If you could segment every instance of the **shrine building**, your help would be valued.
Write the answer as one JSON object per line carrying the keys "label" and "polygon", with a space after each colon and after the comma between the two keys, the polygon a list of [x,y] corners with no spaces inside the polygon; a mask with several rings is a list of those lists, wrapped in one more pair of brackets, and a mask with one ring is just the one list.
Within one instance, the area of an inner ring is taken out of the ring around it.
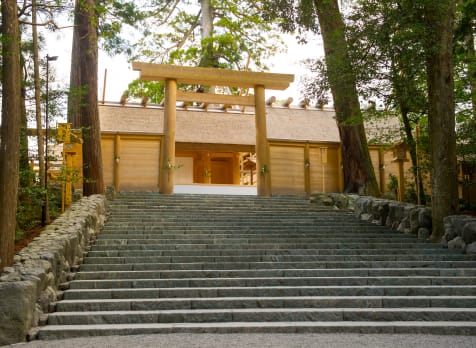
{"label": "shrine building", "polygon": [[[134,70],[140,71],[142,80],[165,81],[165,99],[163,105],[112,103],[100,103],[99,108],[105,185],[115,186],[116,191],[156,191],[167,194],[173,194],[175,185],[256,185],[258,196],[280,195],[308,195],[313,192],[343,192],[342,160],[339,135],[334,110],[309,108],[305,106],[276,105],[273,98],[265,101],[265,90],[285,90],[294,79],[294,75],[235,71],[204,68],[194,68],[142,63],[133,63]],[[369,148],[378,183],[382,191],[386,191],[390,173],[397,175],[398,167],[394,160],[394,153],[382,145],[370,145]],[[236,96],[220,94],[186,92],[176,88],[180,84],[223,86],[252,89],[254,95]],[[372,132],[379,132],[378,127],[368,127],[368,137],[372,137]],[[404,163],[406,171],[411,164]]]}

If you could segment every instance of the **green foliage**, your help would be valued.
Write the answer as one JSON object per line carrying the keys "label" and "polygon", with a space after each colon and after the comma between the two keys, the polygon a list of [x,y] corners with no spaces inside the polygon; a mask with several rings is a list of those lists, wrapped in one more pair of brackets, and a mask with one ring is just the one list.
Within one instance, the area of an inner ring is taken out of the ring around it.
{"label": "green foliage", "polygon": [[[277,52],[282,44],[274,25],[270,22],[264,21],[261,15],[264,1],[239,0],[210,1],[213,8],[213,15],[212,22],[213,30],[210,36],[202,37],[200,30],[200,20],[203,14],[199,5],[195,2],[187,0],[174,1],[160,0],[146,0],[144,7],[149,9],[143,24],[143,36],[134,47],[137,53],[134,58],[153,62],[195,66],[214,66],[239,70],[251,69],[266,70],[264,60]],[[203,65],[202,60],[205,56],[210,62]]]}
{"label": "green foliage", "polygon": [[127,91],[125,93],[128,97],[137,98],[141,98],[145,96],[149,97],[149,100],[151,103],[160,104],[164,98],[164,94],[165,84],[162,82],[146,81],[142,81],[137,79],[129,83]]}
{"label": "green foliage", "polygon": [[392,192],[396,195],[398,190],[398,179],[396,175],[390,173],[389,176],[389,181],[387,184],[387,189]]}
{"label": "green foliage", "polygon": [[309,59],[304,62],[306,68],[310,71],[311,75],[306,75],[301,78],[301,93],[305,99],[306,98],[310,100],[311,104],[315,104],[318,108],[322,108],[332,99],[325,61],[321,59]]}
{"label": "green foliage", "polygon": [[[17,222],[16,241],[20,240],[27,236],[28,232],[41,224],[41,220],[42,208],[46,191],[45,191],[44,187],[41,187],[31,171],[27,170],[20,172],[20,177],[26,177],[31,183],[30,185],[19,187],[19,197],[16,218]],[[60,214],[61,204],[61,192],[53,186],[49,188],[48,193],[50,218],[54,219]],[[35,180],[31,180],[33,177]]]}
{"label": "green foliage", "polygon": [[98,15],[98,21],[99,25],[98,30],[99,36],[101,40],[102,48],[111,55],[115,54],[126,53],[128,56],[132,54],[130,39],[124,36],[124,32],[131,32],[135,30],[140,22],[144,19],[145,13],[140,6],[141,4],[136,1],[115,0],[96,1],[96,11]]}

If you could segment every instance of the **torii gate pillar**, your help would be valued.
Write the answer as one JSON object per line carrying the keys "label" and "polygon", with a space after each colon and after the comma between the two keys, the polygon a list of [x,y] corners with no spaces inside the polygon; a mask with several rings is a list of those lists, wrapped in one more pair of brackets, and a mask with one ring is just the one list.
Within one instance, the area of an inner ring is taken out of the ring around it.
{"label": "torii gate pillar", "polygon": [[177,81],[173,79],[165,79],[165,94],[164,117],[164,136],[161,145],[161,149],[159,177],[159,192],[163,194],[173,194],[174,190],[174,179],[175,159],[175,144],[176,122],[176,105],[177,85]]}
{"label": "torii gate pillar", "polygon": [[254,86],[255,106],[256,143],[256,154],[257,161],[256,165],[258,174],[257,181],[257,195],[267,197],[271,196],[271,174],[270,157],[269,146],[267,138],[266,110],[265,99],[265,87],[261,85]]}

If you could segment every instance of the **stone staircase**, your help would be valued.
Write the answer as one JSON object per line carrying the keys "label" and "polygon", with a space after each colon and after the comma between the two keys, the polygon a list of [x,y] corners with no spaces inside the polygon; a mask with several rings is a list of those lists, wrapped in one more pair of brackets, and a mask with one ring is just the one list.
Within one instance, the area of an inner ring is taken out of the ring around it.
{"label": "stone staircase", "polygon": [[110,202],[110,215],[105,227],[65,292],[39,333],[40,340],[85,336],[193,332],[223,333],[266,332],[286,333],[303,332],[325,333],[332,332],[463,334],[476,335],[476,257],[445,250],[438,245],[417,240],[414,236],[404,235],[379,226],[359,222],[350,212],[340,212],[311,204],[302,198],[286,197],[263,198],[243,196],[172,195],[166,196],[150,193],[127,193]]}

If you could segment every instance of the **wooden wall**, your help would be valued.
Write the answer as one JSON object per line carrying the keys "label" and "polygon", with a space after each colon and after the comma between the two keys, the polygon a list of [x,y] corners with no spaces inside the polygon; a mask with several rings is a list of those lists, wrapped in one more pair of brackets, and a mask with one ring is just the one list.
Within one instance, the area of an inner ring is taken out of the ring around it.
{"label": "wooden wall", "polygon": [[278,195],[304,195],[313,192],[337,192],[341,191],[342,184],[341,183],[342,179],[340,171],[340,149],[338,144],[316,143],[270,142],[271,174],[272,193]]}
{"label": "wooden wall", "polygon": [[118,185],[121,191],[157,191],[158,187],[160,150],[160,137],[153,135],[122,135],[118,136],[109,134],[106,135],[102,134],[102,149],[105,185],[109,185],[113,186]]}
{"label": "wooden wall", "polygon": [[[293,142],[270,140],[270,170],[272,195],[305,195],[315,192],[343,192],[343,180],[340,147],[338,143],[323,143]],[[161,135],[148,134],[122,134],[102,133],[102,147],[105,185],[114,186],[121,191],[157,191],[160,171],[160,151]],[[218,184],[239,184],[240,174],[238,152],[201,151],[183,150],[177,151],[175,178],[175,184],[207,183]],[[379,185],[382,191],[386,193],[390,173],[398,176],[398,166],[393,161],[392,152],[372,145],[369,149]],[[408,180],[412,180],[410,173],[411,163],[405,162],[405,171]]]}
{"label": "wooden wall", "polygon": [[[339,144],[333,143],[315,143],[270,141],[271,175],[272,193],[276,195],[304,195],[316,192],[343,192],[343,175],[341,167],[341,152]],[[380,146],[369,146],[369,151],[379,187],[382,192],[388,192],[389,174],[398,175],[398,165],[393,162],[393,152]],[[411,162],[405,162],[404,169],[407,181],[413,180],[411,173]]]}

